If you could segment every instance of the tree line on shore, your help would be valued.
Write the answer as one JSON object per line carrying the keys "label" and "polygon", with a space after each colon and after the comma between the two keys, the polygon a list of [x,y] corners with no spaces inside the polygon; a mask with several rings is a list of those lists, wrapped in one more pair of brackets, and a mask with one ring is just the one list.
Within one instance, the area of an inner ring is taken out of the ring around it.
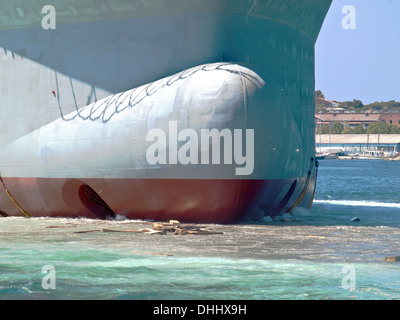
{"label": "tree line on shore", "polygon": [[[400,130],[395,124],[389,125],[386,121],[381,121],[370,124],[367,129],[360,125],[353,128],[349,127],[345,127],[342,123],[335,123],[332,127],[328,124],[321,125],[317,127],[317,133],[324,134],[400,134]],[[365,105],[359,100],[354,99],[353,101],[338,102],[333,100],[332,102],[336,103],[343,107],[348,111],[357,113],[374,112],[384,113],[391,112],[400,112],[400,102],[394,101],[394,100],[386,102],[376,102]],[[321,90],[317,90],[315,93],[315,97],[325,99],[325,97]],[[316,106],[316,113],[320,112],[325,107]]]}
{"label": "tree line on shore", "polygon": [[[393,100],[385,102],[375,102],[368,104],[364,105],[361,100],[354,99],[353,101],[345,101],[341,102],[332,100],[332,102],[336,103],[343,107],[349,111],[358,113],[371,112],[387,113],[388,112],[400,112],[400,102]],[[321,90],[317,90],[315,93],[315,97],[325,99],[325,97]],[[322,111],[323,106],[316,106],[319,110],[316,112]]]}
{"label": "tree line on shore", "polygon": [[348,127],[344,127],[343,123],[337,123],[333,124],[332,129],[329,124],[325,124],[317,126],[317,133],[320,134],[400,134],[400,129],[395,125],[390,125],[383,121],[379,122],[375,122],[369,125],[365,130],[362,125],[359,125],[354,128]]}

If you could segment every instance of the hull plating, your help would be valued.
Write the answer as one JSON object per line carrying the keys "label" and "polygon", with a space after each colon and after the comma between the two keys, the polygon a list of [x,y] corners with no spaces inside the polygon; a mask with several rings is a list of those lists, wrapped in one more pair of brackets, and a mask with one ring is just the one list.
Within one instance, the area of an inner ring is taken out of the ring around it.
{"label": "hull plating", "polygon": [[[176,219],[183,222],[219,223],[231,223],[243,221],[256,221],[264,217],[267,210],[271,216],[290,211],[295,205],[307,207],[311,205],[312,195],[315,185],[315,180],[311,179],[306,190],[307,183],[306,179],[294,180],[219,180],[119,179],[45,179],[23,178],[4,178],[5,185],[17,195],[19,209],[10,198],[2,200],[2,206],[1,215],[23,216],[20,207],[31,216],[38,217],[69,217],[74,218],[85,217],[97,219],[115,218],[118,214],[131,219],[152,219],[158,221],[166,221],[170,219]],[[105,202],[100,202],[98,198],[87,192],[88,185]]]}
{"label": "hull plating", "polygon": [[164,2],[117,14],[110,0],[109,20],[80,16],[70,23],[64,22],[53,31],[44,31],[33,23],[19,28],[9,28],[0,34],[1,58],[0,81],[7,85],[1,92],[3,124],[0,169],[5,191],[0,193],[0,213],[4,215],[55,216],[104,218],[118,214],[134,219],[146,219],[228,223],[278,215],[299,206],[310,207],[315,189],[316,169],[314,154],[314,44],[330,1],[279,1],[279,5],[266,1],[229,1],[211,2],[191,0],[176,6],[162,7]]}

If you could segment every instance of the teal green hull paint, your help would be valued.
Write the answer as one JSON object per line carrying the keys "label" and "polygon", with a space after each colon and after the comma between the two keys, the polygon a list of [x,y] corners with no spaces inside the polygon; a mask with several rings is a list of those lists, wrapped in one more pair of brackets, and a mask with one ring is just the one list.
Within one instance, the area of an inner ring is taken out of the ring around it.
{"label": "teal green hull paint", "polygon": [[[229,0],[215,1],[182,0],[174,2],[176,6],[168,5],[163,1],[148,1],[145,6],[117,11],[110,0],[107,7],[96,8],[103,14],[91,14],[83,10],[84,4],[75,6],[82,12],[77,16],[69,16],[68,9],[54,4],[59,13],[56,30],[43,30],[38,19],[28,14],[25,21],[15,25],[2,21],[0,39],[0,81],[7,84],[0,94],[0,98],[6,107],[0,110],[0,116],[3,120],[0,165],[1,175],[11,178],[81,178],[216,179],[238,179],[232,166],[209,165],[150,166],[145,160],[146,147],[145,134],[152,128],[166,128],[169,121],[178,121],[180,130],[193,127],[199,133],[202,128],[255,130],[254,170],[242,179],[299,181],[289,203],[305,207],[311,203],[315,185],[316,168],[313,161],[315,153],[314,118],[314,44],[331,1],[310,0],[254,1]],[[65,120],[84,107],[112,95],[143,86],[152,87],[154,82],[202,65],[212,66],[216,63],[230,65],[231,71],[222,71],[221,83],[216,82],[211,95],[207,85],[218,79],[209,73],[204,77],[192,76],[164,92],[147,99],[107,121],[77,118],[69,122]],[[24,5],[26,13],[38,4],[35,0]],[[285,199],[288,191],[282,191],[279,199]],[[204,115],[215,114],[211,120]],[[166,96],[175,98],[167,102]],[[251,82],[256,78],[260,85]]]}

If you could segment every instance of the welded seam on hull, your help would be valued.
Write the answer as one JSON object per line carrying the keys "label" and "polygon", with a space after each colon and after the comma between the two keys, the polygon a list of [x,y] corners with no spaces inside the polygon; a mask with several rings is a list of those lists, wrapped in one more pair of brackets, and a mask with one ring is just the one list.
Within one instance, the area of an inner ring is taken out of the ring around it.
{"label": "welded seam on hull", "polygon": [[315,165],[316,169],[315,176],[315,180],[313,194],[311,198],[310,202],[308,206],[308,209],[310,209],[314,201],[316,192],[317,185],[318,175],[319,162],[315,159]]}
{"label": "welded seam on hull", "polygon": [[303,199],[308,188],[309,183],[310,179],[310,177],[309,175],[306,185],[302,191],[302,192],[299,197],[295,203],[290,209],[289,211],[288,209],[288,213],[291,213],[295,207],[296,207],[300,204]]}
{"label": "welded seam on hull", "polygon": [[17,202],[6,187],[1,175],[0,173],[0,181],[2,184],[5,190],[5,191],[10,198],[11,200],[17,207],[25,216],[25,217],[30,218],[30,216]]}
{"label": "welded seam on hull", "polygon": [[278,24],[283,25],[292,29],[301,34],[307,38],[315,44],[317,40],[318,35],[316,36],[311,35],[304,31],[300,28],[294,24],[292,24],[286,21],[277,19],[272,19],[268,17],[263,16],[258,14],[253,14],[255,15],[251,15],[251,17],[258,18],[263,20],[267,20]]}
{"label": "welded seam on hull", "polygon": [[310,181],[311,181],[312,172],[314,165],[314,160],[312,157],[312,162],[311,169],[309,170],[306,184],[299,197],[295,203],[288,212],[289,213],[291,213],[295,207],[299,206],[300,204],[303,200],[308,189]]}
{"label": "welded seam on hull", "polygon": [[[247,15],[247,16],[251,15],[251,14],[254,9],[258,4],[259,0],[254,0],[251,7],[248,12]],[[270,0],[266,6],[268,6],[271,1],[272,0]]]}
{"label": "welded seam on hull", "polygon": [[309,203],[307,208],[310,209],[314,201],[316,190],[316,184],[313,191],[313,194],[311,198],[310,203]]}
{"label": "welded seam on hull", "polygon": [[[113,116],[126,110],[134,108],[145,99],[156,94],[166,87],[170,87],[179,81],[185,80],[199,72],[209,72],[218,71],[239,74],[241,79],[245,78],[253,83],[257,86],[261,85],[258,78],[251,74],[247,74],[239,70],[235,71],[233,67],[239,68],[235,63],[215,63],[205,64],[188,69],[169,77],[163,78],[127,91],[118,93],[110,96],[86,106],[79,108],[75,102],[75,111],[66,116],[63,114],[61,102],[58,94],[58,105],[61,117],[63,121],[72,121],[79,117],[81,120],[100,121],[106,123],[110,121]],[[56,85],[58,91],[57,77],[56,73]]]}

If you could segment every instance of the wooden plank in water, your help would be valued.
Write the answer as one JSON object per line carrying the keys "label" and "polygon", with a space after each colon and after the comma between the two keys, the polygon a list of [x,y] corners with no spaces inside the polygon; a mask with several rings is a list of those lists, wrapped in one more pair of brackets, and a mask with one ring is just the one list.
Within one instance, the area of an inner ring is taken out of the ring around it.
{"label": "wooden plank in water", "polygon": [[111,233],[111,232],[122,233],[141,233],[158,234],[164,234],[164,232],[162,231],[153,230],[149,229],[131,230],[118,230],[106,229],[102,229],[102,232],[106,232]]}
{"label": "wooden plank in water", "polygon": [[399,262],[400,260],[400,256],[393,256],[391,257],[386,257],[385,260],[387,262]]}
{"label": "wooden plank in water", "polygon": [[48,226],[45,228],[76,228],[77,226],[78,225],[63,226],[58,226],[54,225],[56,226]]}

